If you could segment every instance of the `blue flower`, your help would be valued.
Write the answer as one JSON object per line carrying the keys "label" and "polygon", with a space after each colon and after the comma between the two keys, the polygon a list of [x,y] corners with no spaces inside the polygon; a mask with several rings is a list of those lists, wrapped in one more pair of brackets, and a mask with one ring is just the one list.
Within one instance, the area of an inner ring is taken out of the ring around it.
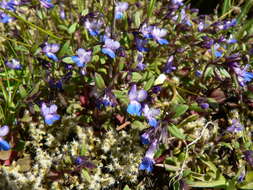
{"label": "blue flower", "polygon": [[86,65],[84,64],[86,64],[91,60],[91,56],[92,52],[90,51],[86,51],[82,48],[79,48],[76,52],[77,56],[72,56],[72,60],[75,62],[78,67],[82,67]]}
{"label": "blue flower", "polygon": [[100,32],[100,30],[103,25],[103,24],[102,20],[98,19],[86,19],[86,21],[84,23],[85,28],[89,31],[90,35],[95,36],[97,36]]}
{"label": "blue flower", "polygon": [[152,38],[158,42],[159,44],[164,45],[168,44],[169,42],[165,39],[162,37],[166,36],[167,32],[167,30],[163,29],[161,29],[155,26],[151,31]]}
{"label": "blue flower", "polygon": [[44,120],[47,125],[51,125],[56,121],[60,119],[60,115],[59,115],[55,112],[57,112],[57,106],[54,104],[49,107],[47,107],[45,103],[42,103],[41,111],[43,116],[44,116]]}
{"label": "blue flower", "polygon": [[174,62],[174,58],[173,55],[169,57],[165,66],[164,70],[166,74],[168,74],[175,70],[177,69],[175,68],[177,67],[173,66]]}
{"label": "blue flower", "polygon": [[42,50],[46,55],[47,57],[55,61],[58,61],[58,59],[56,55],[55,54],[60,48],[59,44],[51,44],[45,43],[45,45]]}
{"label": "blue flower", "polygon": [[140,103],[134,100],[132,102],[131,100],[127,108],[127,112],[132,115],[142,116],[141,115],[141,108],[142,108]]}
{"label": "blue flower", "polygon": [[1,150],[5,151],[9,150],[11,148],[8,142],[3,139],[2,137],[6,136],[9,132],[9,127],[6,125],[5,125],[1,127],[0,130],[0,152]]}
{"label": "blue flower", "polygon": [[122,19],[124,14],[124,10],[125,12],[128,8],[128,3],[126,2],[116,2],[115,13],[115,19]]}
{"label": "blue flower", "polygon": [[214,55],[216,58],[220,58],[222,56],[223,52],[220,48],[220,45],[217,43],[215,43],[214,46]]}
{"label": "blue flower", "polygon": [[143,54],[139,52],[138,53],[137,58],[137,62],[138,62],[136,67],[138,68],[136,69],[143,70],[147,67],[146,66],[143,62],[144,62]]}
{"label": "blue flower", "polygon": [[111,57],[111,58],[115,58],[116,54],[115,56],[115,51],[120,47],[120,43],[117,41],[115,41],[111,39],[107,39],[106,38],[105,43],[102,49],[102,53],[103,53]]}
{"label": "blue flower", "polygon": [[129,96],[130,102],[127,108],[127,112],[132,115],[133,115],[141,116],[142,110],[141,112],[142,107],[140,103],[140,102],[144,101],[147,97],[147,92],[144,90],[137,90],[136,84],[135,86],[134,84],[131,88],[131,90],[129,92]]}
{"label": "blue flower", "polygon": [[148,50],[149,49],[144,46],[147,44],[147,40],[146,39],[142,39],[137,37],[135,38],[136,46],[137,50],[140,52],[147,52]]}
{"label": "blue flower", "polygon": [[239,67],[233,67],[233,69],[237,76],[239,84],[242,86],[245,86],[247,82],[250,82],[253,78],[253,73],[251,72],[247,72],[247,70],[249,66],[250,65],[246,65],[244,69],[242,69]]}
{"label": "blue flower", "polygon": [[0,23],[5,23],[3,24],[11,22],[13,19],[13,18],[9,16],[9,15],[2,12],[0,12]]}
{"label": "blue flower", "polygon": [[5,62],[6,66],[10,68],[15,70],[19,70],[22,69],[22,66],[18,60],[14,59],[13,59],[10,61]]}
{"label": "blue flower", "polygon": [[148,172],[152,172],[153,170],[153,166],[155,163],[154,158],[153,158],[157,147],[158,141],[156,140],[154,140],[149,147],[149,148],[146,153],[139,167],[139,170],[146,170]]}
{"label": "blue flower", "polygon": [[153,170],[153,166],[155,162],[152,158],[146,157],[144,157],[139,167],[139,170],[146,170],[148,172],[152,172]]}
{"label": "blue flower", "polygon": [[151,109],[149,108],[147,104],[146,104],[143,109],[144,116],[146,117],[148,121],[150,126],[155,127],[157,127],[158,123],[158,122],[155,117],[159,115],[160,114],[160,110],[158,109],[151,108]]}
{"label": "blue flower", "polygon": [[227,131],[234,133],[236,133],[242,131],[244,127],[243,126],[238,120],[234,119],[232,121],[232,125],[231,126],[227,128]]}
{"label": "blue flower", "polygon": [[151,31],[153,30],[153,26],[148,26],[145,22],[145,25],[144,23],[140,29],[141,34],[142,33],[144,37],[149,39],[152,38]]}
{"label": "blue flower", "polygon": [[40,0],[41,5],[46,8],[49,9],[54,7],[54,6],[51,2],[51,0]]}

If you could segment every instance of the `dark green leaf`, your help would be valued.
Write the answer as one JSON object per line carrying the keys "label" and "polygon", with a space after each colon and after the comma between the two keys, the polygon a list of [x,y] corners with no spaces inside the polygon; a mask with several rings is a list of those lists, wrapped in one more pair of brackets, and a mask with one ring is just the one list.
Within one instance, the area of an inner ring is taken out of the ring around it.
{"label": "dark green leaf", "polygon": [[168,129],[171,135],[183,140],[184,140],[186,136],[185,136],[181,130],[177,128],[178,127],[173,124],[170,124],[168,127]]}
{"label": "dark green leaf", "polygon": [[95,74],[95,78],[94,78],[96,86],[99,88],[97,89],[104,90],[106,86],[105,87],[105,83],[104,80],[100,74],[96,73]]}

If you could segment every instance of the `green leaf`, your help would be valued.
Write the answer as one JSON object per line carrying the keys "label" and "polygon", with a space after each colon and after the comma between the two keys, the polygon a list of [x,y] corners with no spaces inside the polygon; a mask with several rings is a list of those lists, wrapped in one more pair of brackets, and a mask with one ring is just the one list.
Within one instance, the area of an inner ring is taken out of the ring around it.
{"label": "green leaf", "polygon": [[128,185],[125,185],[124,189],[122,190],[131,190]]}
{"label": "green leaf", "polygon": [[132,82],[138,82],[142,79],[142,75],[141,74],[137,72],[133,72],[132,75]]}
{"label": "green leaf", "polygon": [[178,127],[173,124],[170,124],[168,127],[168,129],[171,135],[183,140],[186,138],[186,137],[181,130],[177,128]]}
{"label": "green leaf", "polygon": [[174,114],[172,118],[176,118],[180,116],[186,112],[188,110],[189,106],[184,104],[174,104],[171,108],[171,112],[175,113]]}
{"label": "green leaf", "polygon": [[61,60],[64,62],[67,63],[74,63],[74,62],[71,57],[67,57]]}
{"label": "green leaf", "polygon": [[81,173],[84,178],[89,182],[91,181],[91,178],[87,170],[86,169],[82,169],[82,172]]}
{"label": "green leaf", "polygon": [[72,24],[69,28],[68,31],[69,34],[72,34],[76,31],[77,23]]}
{"label": "green leaf", "polygon": [[239,185],[239,189],[246,190],[252,190],[253,188],[253,182],[251,182],[244,185],[240,186]]}
{"label": "green leaf", "polygon": [[201,188],[211,188],[226,187],[226,178],[225,180],[224,176],[221,175],[218,180],[212,181],[199,181],[195,182],[191,181],[187,181],[187,184],[192,187]]}
{"label": "green leaf", "polygon": [[137,121],[132,122],[131,125],[133,129],[135,129],[142,130],[146,128],[146,125],[142,122],[135,120]]}
{"label": "green leaf", "polygon": [[191,115],[186,118],[182,121],[181,120],[180,124],[179,124],[176,126],[180,128],[181,127],[182,127],[188,123],[196,120],[200,117],[199,116],[198,114],[195,114]]}
{"label": "green leaf", "polygon": [[27,96],[27,92],[23,86],[24,85],[20,85],[19,88],[19,92],[21,96],[21,98],[25,98]]}
{"label": "green leaf", "polygon": [[144,90],[148,91],[153,85],[155,80],[155,77],[152,77],[152,78],[148,80],[144,86]]}
{"label": "green leaf", "polygon": [[97,89],[104,90],[106,86],[104,81],[101,75],[97,73],[95,73],[95,78],[94,78],[96,86],[99,88]]}
{"label": "green leaf", "polygon": [[156,80],[155,79],[154,85],[159,85],[163,84],[167,77],[165,74],[160,74]]}
{"label": "green leaf", "polygon": [[73,53],[72,50],[71,50],[69,45],[70,45],[69,41],[65,42],[64,44],[60,50],[58,54],[59,57],[61,57],[67,54],[70,55]]}

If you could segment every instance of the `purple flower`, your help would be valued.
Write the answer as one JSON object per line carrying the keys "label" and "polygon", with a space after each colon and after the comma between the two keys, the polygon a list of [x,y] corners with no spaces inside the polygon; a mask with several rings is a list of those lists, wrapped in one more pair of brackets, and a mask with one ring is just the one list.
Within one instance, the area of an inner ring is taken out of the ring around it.
{"label": "purple flower", "polygon": [[214,55],[216,58],[220,58],[221,57],[223,53],[220,49],[220,45],[217,43],[215,43],[214,46]]}
{"label": "purple flower", "polygon": [[137,64],[137,69],[142,70],[144,70],[146,66],[143,62],[144,62],[143,54],[139,52],[138,51],[137,60],[138,63]]}
{"label": "purple flower", "polygon": [[22,69],[22,66],[18,60],[14,59],[13,59],[10,61],[5,62],[6,66],[10,68],[15,70],[19,70]]}
{"label": "purple flower", "polygon": [[8,1],[4,0],[0,3],[0,7],[4,9],[10,10],[11,11],[15,11],[15,6],[20,4],[18,3],[13,0]]}
{"label": "purple flower", "polygon": [[234,133],[236,133],[242,131],[244,127],[243,126],[238,120],[234,119],[232,121],[232,125],[231,126],[227,128],[227,131]]}
{"label": "purple flower", "polygon": [[93,163],[88,160],[88,157],[84,156],[79,156],[74,160],[76,161],[74,161],[77,166],[81,167],[85,167],[91,169],[96,168],[96,167]]}
{"label": "purple flower", "polygon": [[142,144],[146,144],[144,145],[149,144],[150,144],[150,143],[152,139],[152,135],[154,132],[155,128],[149,128],[146,132],[141,135],[141,140]]}
{"label": "purple flower", "polygon": [[61,9],[60,12],[60,18],[64,20],[65,18],[66,20],[66,15],[64,9]]}
{"label": "purple flower", "polygon": [[6,136],[9,132],[9,127],[6,125],[5,125],[1,127],[0,130],[0,151],[3,151],[1,150],[5,151],[9,150],[11,148],[8,142],[3,139],[2,137]]}
{"label": "purple flower", "polygon": [[116,2],[115,13],[115,18],[118,19],[122,19],[123,18],[124,10],[125,12],[128,8],[128,3],[126,2]]}
{"label": "purple flower", "polygon": [[182,6],[184,5],[182,1],[184,0],[171,0],[171,3],[175,5]]}
{"label": "purple flower", "polygon": [[102,53],[103,53],[111,57],[111,58],[115,58],[116,54],[115,56],[115,51],[120,47],[120,43],[117,41],[115,41],[111,39],[107,39],[106,38],[105,43],[102,49]]}
{"label": "purple flower", "polygon": [[209,108],[209,104],[207,103],[203,103],[205,102],[201,103],[200,102],[200,107],[203,109],[208,109]]}
{"label": "purple flower", "polygon": [[91,51],[87,51],[82,48],[79,48],[76,52],[77,56],[73,56],[71,57],[74,62],[75,62],[78,67],[82,67],[86,65],[84,64],[86,64],[91,60],[91,56],[92,52]]}
{"label": "purple flower", "polygon": [[245,86],[247,82],[250,82],[253,78],[253,73],[251,72],[247,72],[247,70],[249,66],[250,65],[246,65],[242,70],[240,67],[234,67],[233,69],[237,76],[239,84],[242,86]]}
{"label": "purple flower", "polygon": [[104,95],[100,100],[100,104],[101,104],[105,107],[110,107],[108,106],[112,107],[116,105],[117,103],[115,96],[111,91],[107,90]]}
{"label": "purple flower", "polygon": [[163,29],[161,29],[155,26],[151,31],[152,38],[158,42],[159,44],[164,45],[168,44],[169,42],[165,39],[162,37],[166,36],[167,32],[167,30]]}
{"label": "purple flower", "polygon": [[154,157],[155,152],[157,148],[158,142],[157,140],[154,140],[149,147],[149,148],[146,153],[139,167],[139,170],[146,170],[148,172],[152,172],[153,170],[153,165],[155,164]]}
{"label": "purple flower", "polygon": [[167,75],[168,74],[175,70],[177,69],[175,68],[177,67],[173,66],[174,62],[174,56],[173,55],[169,57],[165,66],[164,71]]}
{"label": "purple flower", "polygon": [[9,16],[10,15],[3,13],[5,12],[0,12],[0,23],[5,23],[3,24],[11,22],[14,18]]}
{"label": "purple flower", "polygon": [[146,117],[148,121],[150,126],[155,127],[157,127],[158,123],[155,117],[159,115],[160,114],[160,110],[159,109],[149,108],[147,104],[146,104],[143,109],[144,116]]}
{"label": "purple flower", "polygon": [[230,20],[232,21],[226,21],[224,24],[222,29],[225,30],[235,26],[237,24],[237,20],[235,19]]}
{"label": "purple flower", "polygon": [[137,91],[137,89],[136,85],[133,85],[129,93],[129,96],[130,102],[127,108],[127,112],[132,115],[142,116],[141,115],[141,110],[142,106],[141,106],[140,102],[144,101],[147,97],[147,92],[145,90],[141,90]]}
{"label": "purple flower", "polygon": [[202,47],[208,49],[210,49],[214,43],[214,40],[211,38],[207,36],[204,36],[200,38],[204,39],[203,40],[201,44]]}
{"label": "purple flower", "polygon": [[47,57],[55,61],[58,61],[58,59],[56,55],[55,54],[60,48],[59,44],[51,44],[45,43],[45,45],[42,50],[43,52],[44,53],[45,53]]}
{"label": "purple flower", "polygon": [[49,9],[54,7],[54,6],[51,2],[51,0],[40,0],[41,5],[46,8]]}
{"label": "purple flower", "polygon": [[103,25],[103,24],[102,20],[98,19],[86,19],[84,23],[85,28],[89,31],[90,35],[95,36],[97,36],[100,32],[100,30]]}
{"label": "purple flower", "polygon": [[142,33],[145,38],[152,38],[151,31],[153,30],[153,26],[148,26],[145,22],[145,25],[144,23],[140,29],[141,34]]}
{"label": "purple flower", "polygon": [[200,77],[202,75],[202,71],[198,70],[195,71],[195,76]]}
{"label": "purple flower", "polygon": [[149,49],[144,46],[147,44],[147,40],[146,39],[142,39],[137,37],[135,38],[136,46],[137,50],[140,52],[147,52],[148,50]]}
{"label": "purple flower", "polygon": [[253,151],[252,150],[248,150],[244,152],[245,159],[252,168],[253,166]]}
{"label": "purple flower", "polygon": [[54,104],[48,107],[47,107],[45,103],[42,103],[41,112],[44,117],[44,120],[47,125],[51,125],[56,121],[60,119],[60,115],[59,115],[55,112],[57,112],[57,106]]}

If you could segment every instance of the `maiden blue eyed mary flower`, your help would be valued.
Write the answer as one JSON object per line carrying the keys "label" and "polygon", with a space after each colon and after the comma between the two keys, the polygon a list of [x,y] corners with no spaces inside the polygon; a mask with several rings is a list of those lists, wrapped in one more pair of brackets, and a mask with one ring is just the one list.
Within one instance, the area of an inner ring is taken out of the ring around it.
{"label": "maiden blue eyed mary flower", "polygon": [[151,31],[153,30],[153,26],[148,26],[146,23],[141,26],[140,31],[144,37],[150,39],[148,38],[152,38]]}
{"label": "maiden blue eyed mary flower", "polygon": [[147,118],[149,125],[153,127],[157,127],[158,123],[158,122],[155,117],[159,115],[160,114],[160,110],[159,109],[149,108],[147,104],[146,104],[143,109],[144,116]]}
{"label": "maiden blue eyed mary flower", "polygon": [[175,69],[176,71],[176,67],[174,65],[173,67],[174,61],[174,56],[173,55],[169,57],[165,66],[164,71],[167,75],[168,74],[174,71]]}
{"label": "maiden blue eyed mary flower", "polygon": [[60,119],[60,115],[59,115],[55,112],[57,112],[57,107],[54,103],[52,106],[51,104],[48,108],[45,103],[42,103],[41,112],[44,118],[44,120],[47,125],[51,125],[56,121]]}
{"label": "maiden blue eyed mary flower", "polygon": [[126,2],[116,2],[115,13],[115,19],[122,19],[125,11],[128,9],[128,3]]}
{"label": "maiden blue eyed mary flower", "polygon": [[161,29],[155,26],[151,31],[152,38],[158,42],[159,44],[164,45],[165,45],[169,43],[166,39],[162,38],[167,35],[167,30],[165,29]]}
{"label": "maiden blue eyed mary flower", "polygon": [[22,66],[18,60],[14,59],[13,59],[10,61],[5,62],[6,66],[10,68],[11,69],[18,70],[22,69]]}
{"label": "maiden blue eyed mary flower", "polygon": [[84,23],[84,26],[88,31],[91,36],[95,36],[99,35],[101,28],[103,25],[103,21],[99,19],[95,19],[95,18],[93,19],[86,19]]}
{"label": "maiden blue eyed mary flower", "polygon": [[133,85],[130,90],[129,95],[130,103],[128,104],[127,111],[129,114],[134,115],[141,116],[142,110],[141,112],[142,107],[140,102],[144,101],[147,97],[147,92],[144,90],[137,90],[137,89],[136,85]]}
{"label": "maiden blue eyed mary flower", "polygon": [[137,64],[136,68],[139,70],[143,70],[147,67],[146,66],[143,62],[144,62],[143,54],[140,52],[138,52],[137,59]]}
{"label": "maiden blue eyed mary flower", "polygon": [[92,51],[87,51],[82,48],[79,48],[76,52],[77,56],[73,56],[71,57],[72,59],[78,67],[84,67],[91,59],[91,57]]}
{"label": "maiden blue eyed mary flower", "polygon": [[45,53],[47,57],[55,61],[58,61],[58,59],[56,55],[54,54],[59,51],[60,47],[59,44],[51,44],[45,43],[45,45],[42,50],[43,52],[44,53]]}
{"label": "maiden blue eyed mary flower", "polygon": [[146,39],[142,39],[138,37],[135,38],[136,47],[139,52],[147,52],[148,50],[149,49],[145,47],[148,41]]}
{"label": "maiden blue eyed mary flower", "polygon": [[106,39],[103,46],[102,50],[102,54],[103,53],[111,57],[111,58],[115,58],[116,54],[115,56],[115,51],[120,47],[120,43],[117,41],[115,41],[111,39]]}
{"label": "maiden blue eyed mary flower", "polygon": [[236,133],[241,131],[245,128],[243,126],[238,120],[234,119],[232,121],[232,125],[227,128],[227,131],[234,133]]}
{"label": "maiden blue eyed mary flower", "polygon": [[40,0],[41,5],[46,8],[49,9],[53,8],[54,6],[51,1],[52,0]]}
{"label": "maiden blue eyed mary flower", "polygon": [[4,23],[5,24],[10,22],[15,18],[8,16],[10,15],[3,13],[5,12],[0,12],[0,23]]}
{"label": "maiden blue eyed mary flower", "polygon": [[151,142],[153,138],[153,133],[155,132],[155,128],[149,128],[148,130],[141,135],[140,139],[142,144],[146,145],[151,143]]}
{"label": "maiden blue eyed mary flower", "polygon": [[154,157],[155,152],[157,148],[158,142],[157,140],[154,140],[149,147],[149,148],[146,153],[139,167],[139,170],[146,170],[148,172],[152,172],[153,170],[153,165],[155,164]]}
{"label": "maiden blue eyed mary flower", "polygon": [[240,85],[241,86],[245,86],[247,82],[250,82],[253,78],[253,73],[251,72],[247,72],[247,70],[249,66],[250,65],[246,65],[243,69],[239,67],[234,67],[233,69],[235,73],[237,76],[238,81]]}
{"label": "maiden blue eyed mary flower", "polygon": [[6,125],[5,125],[1,127],[0,130],[0,151],[4,150],[5,151],[9,150],[11,148],[8,142],[3,139],[2,137],[6,136],[9,132],[9,127]]}

